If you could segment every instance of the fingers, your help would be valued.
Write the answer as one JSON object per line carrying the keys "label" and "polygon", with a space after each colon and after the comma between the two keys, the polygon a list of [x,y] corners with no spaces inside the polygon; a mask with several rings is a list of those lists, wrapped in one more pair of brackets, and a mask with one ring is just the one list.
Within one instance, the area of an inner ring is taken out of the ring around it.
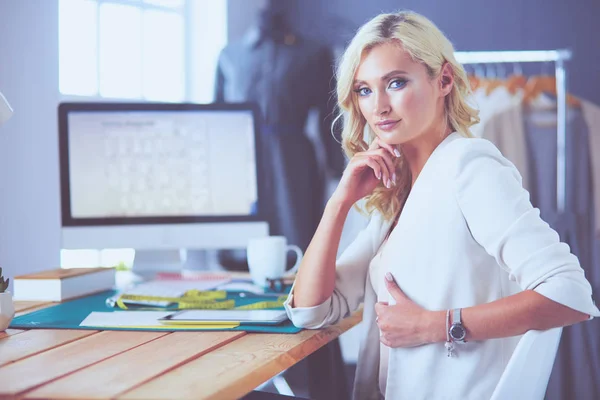
{"label": "fingers", "polygon": [[378,316],[388,305],[388,303],[386,302],[377,302],[375,305],[375,311]]}
{"label": "fingers", "polygon": [[405,293],[401,290],[397,283],[391,274],[389,273],[390,272],[386,273],[384,281],[387,289],[390,295],[395,299],[397,303],[407,300],[409,300]]}
{"label": "fingers", "polygon": [[380,149],[374,151],[378,153],[367,156],[372,157],[372,159],[380,165],[381,175],[378,179],[382,180],[382,181],[386,187],[390,187],[390,180],[392,176],[389,167],[388,162],[386,162],[385,157],[380,154],[385,150]]}
{"label": "fingers", "polygon": [[372,152],[368,152],[357,154],[354,158],[358,164],[356,165],[368,165],[373,171],[376,178],[383,181],[384,185],[390,189],[395,183],[395,173],[393,164],[388,155],[382,155],[385,150],[379,149]]}
{"label": "fingers", "polygon": [[373,170],[374,174],[377,179],[381,179],[383,171],[382,165],[373,157],[371,157],[367,156],[364,160],[365,163]]}
{"label": "fingers", "polygon": [[388,150],[382,149],[378,149],[380,150],[376,150],[381,156],[381,158],[385,164],[388,173],[387,174],[388,181],[384,181],[384,184],[389,188],[396,184],[395,167],[393,159],[389,155]]}
{"label": "fingers", "polygon": [[391,282],[386,280],[386,283],[387,289],[391,296],[398,302],[402,300],[407,298],[406,296],[398,286],[395,282]]}
{"label": "fingers", "polygon": [[381,343],[391,348],[392,342],[391,344],[390,337],[391,333],[387,330],[390,328],[384,316],[385,312],[385,308],[388,307],[388,302],[377,302],[375,305],[376,319],[376,323],[380,331],[380,339]]}
{"label": "fingers", "polygon": [[386,346],[389,347],[393,347],[391,342],[383,335],[381,335],[380,338],[380,342]]}
{"label": "fingers", "polygon": [[400,154],[398,150],[393,146],[382,142],[379,138],[375,138],[367,151],[361,152],[356,154],[357,158],[362,158],[364,163],[373,169],[375,177],[383,182],[383,183],[387,188],[391,188],[396,185],[396,177],[394,161]]}
{"label": "fingers", "polygon": [[381,179],[386,187],[390,188],[396,184],[396,179],[394,159],[400,156],[398,149],[391,145],[385,143],[376,137],[371,144],[368,150],[362,154],[369,155],[377,155],[382,159],[378,160],[379,163],[383,162],[385,165],[385,169],[382,168],[383,172],[382,176],[377,179]]}
{"label": "fingers", "polygon": [[376,150],[370,150],[364,153],[364,157],[365,156],[372,158],[379,164],[382,172],[381,176],[378,176],[378,179],[381,179],[384,184],[387,188],[391,188],[395,183],[396,176],[395,175],[395,168],[394,163],[387,150],[381,148]]}
{"label": "fingers", "polygon": [[382,148],[387,150],[392,158],[400,157],[400,153],[398,149],[396,147],[383,142],[377,136],[373,141],[369,147],[369,150],[375,150],[379,148]]}
{"label": "fingers", "polygon": [[388,302],[377,302],[374,307],[374,308],[376,315],[376,321],[380,321],[379,320],[382,316],[383,315],[385,310],[388,306]]}

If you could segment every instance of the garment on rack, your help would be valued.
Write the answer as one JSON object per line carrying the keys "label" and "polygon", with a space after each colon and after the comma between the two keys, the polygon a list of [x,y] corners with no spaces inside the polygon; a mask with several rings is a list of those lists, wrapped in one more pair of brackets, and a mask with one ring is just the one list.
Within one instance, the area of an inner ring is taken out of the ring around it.
{"label": "garment on rack", "polygon": [[[517,167],[523,178],[523,185],[528,191],[532,192],[532,181],[536,179],[533,175],[537,164],[530,160],[531,155],[528,146],[536,141],[528,143],[526,138],[527,130],[524,122],[527,117],[531,122],[536,118],[544,118],[549,121],[548,134],[543,136],[545,138],[554,137],[548,141],[556,140],[556,113],[555,109],[547,115],[542,115],[540,110],[534,110],[537,106],[533,104],[534,113],[527,115],[522,102],[518,101],[508,108],[493,115],[483,128],[482,137],[495,143],[505,156]],[[600,225],[600,169],[600,108],[591,103],[583,101],[581,110],[572,107],[567,114],[567,129],[578,131],[582,129],[586,129],[585,140],[586,144],[580,148],[586,153],[585,159],[589,161],[589,172],[585,172],[587,177],[591,175],[589,188],[591,196],[591,203],[587,209],[594,208],[594,224],[595,235],[599,237]],[[552,188],[544,185],[538,185],[538,189],[544,187],[547,195],[536,197],[542,201],[556,198],[556,192],[551,196]],[[539,105],[543,108],[552,103],[547,100],[542,100]],[[573,160],[581,159],[580,153],[572,154]],[[528,128],[535,130],[535,124],[529,123]],[[542,204],[541,209],[551,209]],[[556,162],[554,158],[554,170],[556,170]],[[557,155],[555,146],[553,154]]]}
{"label": "garment on rack", "polygon": [[527,157],[525,143],[525,134],[523,124],[523,110],[520,102],[514,104],[500,112],[495,113],[483,126],[481,133],[481,137],[491,141],[498,147],[505,157],[513,163],[521,175],[524,188],[529,191],[531,186],[527,165]]}
{"label": "garment on rack", "polygon": [[472,98],[474,105],[479,111],[480,123],[471,127],[471,133],[477,137],[481,137],[483,133],[483,128],[492,116],[512,106],[522,96],[518,95],[514,96],[503,86],[496,87],[488,96],[484,87],[479,88],[474,91]]}
{"label": "garment on rack", "polygon": [[320,116],[320,145],[325,147],[327,168],[336,176],[341,176],[345,163],[340,144],[330,135],[330,125],[333,106],[330,96],[333,83],[332,57],[329,50],[307,39],[295,36],[286,36],[279,39],[263,34],[257,29],[253,29],[241,41],[232,43],[224,48],[219,56],[215,97],[217,102],[254,102],[258,104],[262,114],[261,145],[266,167],[262,172],[267,178],[269,197],[274,202],[269,205],[270,232],[274,235],[284,234],[290,242],[306,249],[320,219],[324,203],[326,171],[318,165],[314,144],[304,131],[310,108],[318,109]]}
{"label": "garment on rack", "polygon": [[581,102],[583,115],[589,130],[589,141],[591,158],[593,186],[595,219],[595,236],[600,239],[600,107],[588,101],[582,100]]}
{"label": "garment on rack", "polygon": [[[527,188],[530,193],[532,204],[540,209],[542,218],[557,231],[561,239],[570,245],[573,253],[577,255],[587,278],[596,292],[600,286],[600,243],[594,234],[595,228],[590,153],[589,148],[591,130],[581,109],[568,109],[566,117],[567,134],[565,143],[566,175],[565,211],[559,214],[556,203],[557,183],[556,167],[557,163],[557,131],[556,110],[540,109],[525,109],[521,103],[493,116],[485,127],[483,137],[493,141],[508,159],[514,163],[527,181]],[[564,328],[552,375],[549,382],[546,399],[552,400],[585,399],[600,399],[600,358],[600,321],[595,320]]]}
{"label": "garment on rack", "polygon": [[[523,124],[523,105],[518,97],[510,106],[500,111],[488,112],[492,116],[478,127],[482,137],[495,143],[505,156],[517,167],[523,178],[523,185],[528,191],[530,187],[530,170],[528,164],[526,152],[525,135]],[[588,140],[592,181],[593,203],[595,218],[595,236],[600,238],[600,107],[590,102],[582,100],[582,113],[589,132]],[[493,103],[486,102],[482,105],[489,108],[494,108]]]}

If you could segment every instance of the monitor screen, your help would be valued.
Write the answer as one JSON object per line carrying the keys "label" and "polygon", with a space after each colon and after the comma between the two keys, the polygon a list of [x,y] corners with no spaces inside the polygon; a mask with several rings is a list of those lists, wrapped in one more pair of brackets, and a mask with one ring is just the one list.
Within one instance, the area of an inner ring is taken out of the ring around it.
{"label": "monitor screen", "polygon": [[259,214],[259,198],[257,152],[254,111],[249,105],[206,105],[110,104],[72,103],[61,105],[61,177],[63,201],[63,225],[72,225],[174,222],[197,222],[201,220],[251,220]]}

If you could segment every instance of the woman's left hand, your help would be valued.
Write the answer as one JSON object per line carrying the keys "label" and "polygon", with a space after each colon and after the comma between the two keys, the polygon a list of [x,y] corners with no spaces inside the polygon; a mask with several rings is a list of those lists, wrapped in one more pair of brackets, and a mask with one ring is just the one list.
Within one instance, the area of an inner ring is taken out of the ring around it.
{"label": "woman's left hand", "polygon": [[413,347],[429,343],[425,327],[428,315],[431,312],[416,304],[405,295],[396,283],[389,271],[384,280],[389,293],[396,301],[396,305],[390,305],[386,302],[376,302],[375,309],[377,316],[376,320],[381,333],[380,338],[381,343],[389,347],[395,348],[400,347]]}

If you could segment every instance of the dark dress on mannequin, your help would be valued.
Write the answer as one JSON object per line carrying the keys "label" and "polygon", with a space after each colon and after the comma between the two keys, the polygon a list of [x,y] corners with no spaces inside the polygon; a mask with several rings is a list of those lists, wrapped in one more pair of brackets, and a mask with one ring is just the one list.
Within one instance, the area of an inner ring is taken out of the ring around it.
{"label": "dark dress on mannequin", "polygon": [[[256,102],[262,112],[261,137],[265,181],[267,182],[270,202],[267,207],[271,235],[285,235],[289,243],[296,244],[305,251],[322,215],[325,199],[326,168],[333,176],[341,176],[344,166],[344,159],[340,144],[330,134],[331,117],[333,112],[331,92],[333,88],[332,57],[329,50],[309,40],[283,32],[271,34],[255,27],[241,41],[229,44],[220,54],[217,72],[215,102]],[[310,110],[314,106],[319,112],[321,146],[325,149],[326,166],[319,167],[316,148],[304,130]]]}
{"label": "dark dress on mannequin", "polygon": [[[327,177],[339,177],[343,172],[345,161],[340,145],[330,134],[334,103],[333,59],[330,51],[315,42],[287,33],[279,16],[270,14],[266,11],[260,16],[259,23],[239,42],[231,43],[223,49],[219,57],[216,81],[215,102],[256,102],[262,114],[260,144],[262,148],[264,180],[268,183],[267,210],[271,235],[285,235],[289,242],[306,250],[321,218],[325,202],[325,186]],[[344,399],[349,397],[339,343],[337,339],[291,369],[290,383],[298,377],[294,372],[301,372],[305,381],[303,387],[308,386],[311,399]],[[319,114],[319,145],[323,150],[324,165],[320,166],[317,149],[304,130],[311,107],[316,108]],[[227,266],[227,262],[220,256],[221,264]]]}

